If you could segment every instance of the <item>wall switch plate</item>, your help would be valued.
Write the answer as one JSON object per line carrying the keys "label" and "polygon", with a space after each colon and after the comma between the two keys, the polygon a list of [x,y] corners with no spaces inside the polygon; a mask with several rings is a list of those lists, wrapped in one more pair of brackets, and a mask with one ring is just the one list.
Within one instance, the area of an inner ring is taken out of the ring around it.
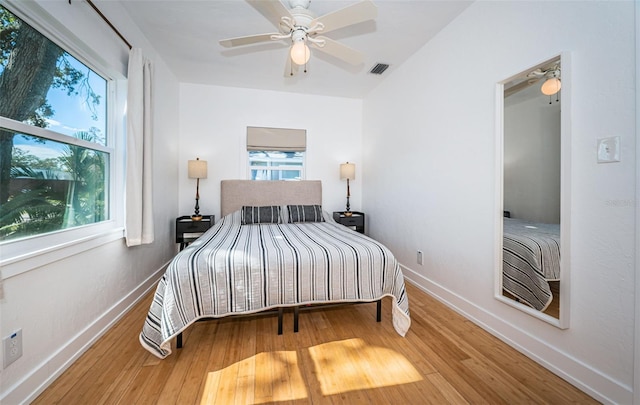
{"label": "wall switch plate", "polygon": [[10,335],[3,338],[3,368],[7,368],[9,365],[22,356],[22,330],[20,329]]}
{"label": "wall switch plate", "polygon": [[417,264],[422,265],[423,263],[423,252],[419,250],[417,252]]}
{"label": "wall switch plate", "polygon": [[620,136],[604,138],[598,139],[597,152],[597,162],[601,163],[620,162]]}

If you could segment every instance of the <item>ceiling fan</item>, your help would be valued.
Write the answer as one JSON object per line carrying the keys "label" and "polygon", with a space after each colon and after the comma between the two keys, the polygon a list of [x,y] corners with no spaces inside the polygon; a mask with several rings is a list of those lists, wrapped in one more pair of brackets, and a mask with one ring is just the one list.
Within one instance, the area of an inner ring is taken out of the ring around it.
{"label": "ceiling fan", "polygon": [[364,61],[364,54],[345,45],[322,35],[332,31],[377,18],[377,8],[371,0],[365,0],[318,17],[308,9],[310,4],[311,0],[288,0],[290,8],[286,7],[280,0],[245,0],[262,14],[280,31],[276,32],[260,34],[220,40],[219,44],[225,47],[233,47],[265,42],[283,40],[290,44],[290,50],[288,54],[285,69],[285,76],[293,76],[301,65],[305,65],[305,70],[310,57],[310,45],[317,50],[353,65],[358,65]]}
{"label": "ceiling fan", "polygon": [[561,69],[559,64],[555,64],[545,69],[537,69],[529,73],[528,77],[530,78],[530,81],[534,83],[541,79],[546,79],[541,88],[541,92],[546,95],[552,95],[557,93],[561,88]]}
{"label": "ceiling fan", "polygon": [[561,68],[559,62],[555,62],[549,66],[538,68],[529,72],[523,77],[505,86],[504,92],[504,96],[507,97],[520,91],[538,82],[542,79],[546,79],[545,80],[540,91],[545,95],[552,95],[557,93],[561,88]]}

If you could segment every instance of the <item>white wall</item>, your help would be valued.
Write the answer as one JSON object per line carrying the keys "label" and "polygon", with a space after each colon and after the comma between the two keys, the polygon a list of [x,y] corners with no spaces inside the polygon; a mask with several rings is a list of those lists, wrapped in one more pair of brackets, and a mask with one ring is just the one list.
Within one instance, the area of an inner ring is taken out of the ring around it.
{"label": "white wall", "polygon": [[[600,400],[627,404],[632,402],[634,309],[634,242],[635,152],[634,3],[630,1],[608,2],[483,2],[474,3],[434,39],[395,71],[365,99],[363,132],[364,182],[363,208],[370,216],[370,234],[389,246],[405,266],[408,278]],[[572,88],[571,223],[571,327],[563,331],[494,299],[495,219],[500,214],[495,199],[495,84],[564,51],[571,52],[572,71],[563,70],[563,76],[571,75]],[[621,137],[621,163],[596,164],[596,139],[615,135]],[[425,251],[424,266],[416,265],[416,249]],[[380,161],[397,163],[377,166]]]}
{"label": "white wall", "polygon": [[[153,62],[155,76],[154,99],[155,108],[153,142],[153,150],[154,164],[155,243],[141,247],[127,248],[122,238],[4,280],[4,299],[0,302],[1,314],[0,333],[2,338],[20,327],[23,333],[23,356],[0,372],[0,403],[15,404],[30,401],[82,352],[157,281],[165,264],[172,256],[177,247],[173,242],[173,222],[178,211],[177,192],[177,139],[178,82],[152,50],[130,20],[125,20],[121,7],[112,2],[100,2],[102,10],[134,46],[142,47]],[[75,1],[70,5],[65,1],[52,2],[43,0],[38,3],[51,15],[47,19],[57,19],[90,47],[99,50],[103,58],[111,63],[113,72],[125,75],[128,49],[85,2]]]}
{"label": "white wall", "polygon": [[[154,60],[156,77],[154,145],[156,244],[127,250],[121,240],[5,280],[1,327],[2,336],[19,327],[23,329],[25,355],[2,372],[1,402],[16,403],[29,399],[51,380],[154,282],[162,266],[174,254],[173,225],[174,216],[192,213],[195,182],[186,177],[186,161],[198,156],[209,161],[209,178],[201,182],[201,212],[219,215],[219,180],[246,177],[244,139],[246,125],[304,128],[308,130],[307,178],[324,180],[324,207],[330,211],[344,208],[345,185],[338,177],[338,164],[348,160],[357,163],[357,177],[352,186],[352,210],[364,209],[368,216],[369,233],[389,246],[405,266],[406,275],[477,322],[600,399],[630,404],[633,364],[633,243],[634,199],[634,93],[633,2],[477,2],[404,65],[399,67],[365,101],[178,83],[115,2],[99,2],[102,10],[135,46],[142,46]],[[493,299],[494,224],[497,213],[494,197],[495,121],[495,83],[563,51],[571,51],[573,92],[572,233],[571,328],[561,331]],[[116,52],[122,70],[126,65],[126,52],[116,38],[83,2],[52,2],[43,0],[39,3],[102,53]],[[595,139],[620,134],[623,148],[621,164],[595,165]],[[425,251],[424,266],[415,265],[415,250]],[[599,80],[605,68],[613,84]]]}
{"label": "white wall", "polygon": [[510,211],[512,217],[540,223],[560,223],[561,151],[561,129],[560,114],[561,102],[555,102],[555,95],[550,105],[548,96],[542,95],[539,84],[526,89],[521,97],[517,94],[505,99],[504,112],[504,210]]}
{"label": "white wall", "polygon": [[290,93],[181,83],[180,88],[179,179],[180,214],[187,215],[193,214],[196,183],[187,177],[187,161],[198,157],[208,161],[208,178],[200,181],[200,212],[204,214],[216,214],[216,220],[220,220],[220,179],[247,179],[246,126],[253,126],[307,129],[306,180],[323,180],[323,208],[328,212],[344,210],[346,202],[346,182],[339,179],[339,164],[348,161],[356,163],[356,179],[351,182],[351,210],[356,211],[361,209],[362,160],[361,155],[362,133],[362,101],[355,99],[302,95]]}

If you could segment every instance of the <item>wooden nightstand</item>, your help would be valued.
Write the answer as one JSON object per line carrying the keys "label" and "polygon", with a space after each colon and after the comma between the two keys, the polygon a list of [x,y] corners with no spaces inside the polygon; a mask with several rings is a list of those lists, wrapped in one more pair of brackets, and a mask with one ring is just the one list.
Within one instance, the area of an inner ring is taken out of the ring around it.
{"label": "wooden nightstand", "polygon": [[176,234],[176,243],[180,243],[180,250],[184,249],[188,244],[194,241],[211,227],[212,227],[215,221],[215,215],[203,215],[201,221],[193,221],[190,216],[183,216],[176,218],[176,226],[175,230]]}
{"label": "wooden nightstand", "polygon": [[347,217],[343,212],[333,212],[333,217],[335,221],[343,225],[351,228],[360,233],[365,234],[365,213],[359,212],[351,211],[352,215]]}

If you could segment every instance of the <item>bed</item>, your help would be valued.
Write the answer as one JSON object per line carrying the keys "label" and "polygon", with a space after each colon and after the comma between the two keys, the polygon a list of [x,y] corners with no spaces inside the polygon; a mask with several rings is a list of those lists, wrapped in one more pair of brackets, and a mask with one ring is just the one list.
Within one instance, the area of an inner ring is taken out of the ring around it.
{"label": "bed", "polygon": [[539,311],[544,311],[553,300],[553,295],[549,283],[549,281],[560,281],[560,230],[559,224],[546,224],[536,223],[510,218],[503,218],[503,289],[522,302]]}
{"label": "bed", "polygon": [[392,322],[397,333],[404,337],[410,326],[409,303],[401,270],[393,254],[382,244],[335,222],[330,214],[321,210],[322,189],[320,181],[283,182],[275,181],[226,180],[221,182],[221,220],[198,239],[174,257],[158,285],[140,336],[140,343],[155,356],[164,358],[171,354],[171,341],[193,323],[201,319],[256,313],[268,310],[328,303],[375,302],[386,296],[392,296]]}

